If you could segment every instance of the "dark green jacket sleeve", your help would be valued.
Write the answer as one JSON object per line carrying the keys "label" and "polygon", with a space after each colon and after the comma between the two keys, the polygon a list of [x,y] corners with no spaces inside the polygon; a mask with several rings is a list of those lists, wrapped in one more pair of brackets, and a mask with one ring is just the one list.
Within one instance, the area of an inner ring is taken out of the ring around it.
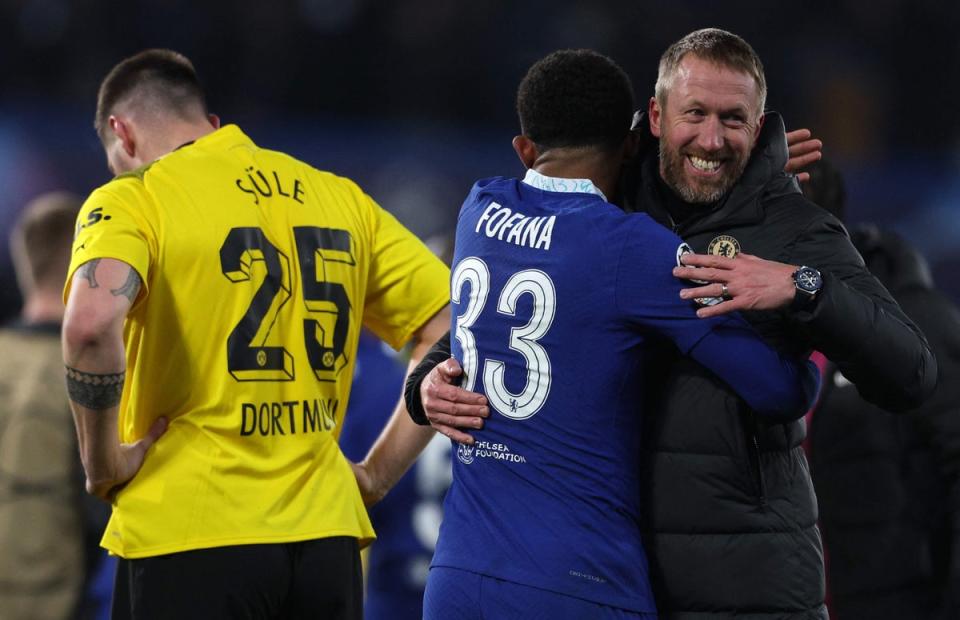
{"label": "dark green jacket sleeve", "polygon": [[890,411],[902,411],[919,406],[932,394],[937,382],[937,363],[925,336],[904,313],[885,288],[868,270],[840,222],[825,214],[808,226],[786,251],[794,264],[815,267],[823,273],[824,285],[812,307],[791,313],[791,318],[807,342],[839,366],[843,374],[855,385],[863,398]]}

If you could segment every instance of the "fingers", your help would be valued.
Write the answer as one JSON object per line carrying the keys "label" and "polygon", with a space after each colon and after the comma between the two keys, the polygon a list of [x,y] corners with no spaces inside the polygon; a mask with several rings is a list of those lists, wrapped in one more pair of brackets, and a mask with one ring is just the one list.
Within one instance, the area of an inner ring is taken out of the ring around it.
{"label": "fingers", "polygon": [[370,474],[363,463],[357,463],[349,462],[352,469],[365,506],[369,507],[382,499],[382,494],[375,489]]}
{"label": "fingers", "polygon": [[785,172],[798,172],[810,164],[822,158],[822,152],[818,150],[815,151],[796,155],[791,154],[791,156],[784,168]]}
{"label": "fingers", "polygon": [[722,281],[729,277],[729,270],[722,270],[710,268],[676,267],[671,272],[675,277],[683,279],[704,281],[712,283]]}
{"label": "fingers", "polygon": [[731,300],[710,306],[698,309],[696,313],[699,318],[707,318],[724,315],[739,310],[746,306],[735,299],[731,299]]}
{"label": "fingers", "polygon": [[788,149],[788,153],[791,158],[798,156],[821,151],[823,144],[821,140],[817,139],[811,139],[789,145]]}
{"label": "fingers", "polygon": [[809,173],[802,173],[801,170],[810,164],[822,158],[823,142],[818,139],[813,139],[810,131],[806,129],[799,129],[786,134],[789,158],[783,170],[789,173],[796,173],[801,183],[809,180]]}
{"label": "fingers", "polygon": [[460,376],[462,373],[462,368],[457,359],[451,357],[446,360],[435,367],[438,374],[442,379],[443,377],[445,383],[451,383],[453,378]]}
{"label": "fingers", "polygon": [[139,470],[149,449],[166,431],[168,427],[168,420],[164,417],[160,417],[153,423],[144,436],[136,442],[121,444],[119,458],[112,468],[102,476],[95,474],[91,478],[89,470],[85,485],[88,493],[108,502],[112,503],[116,495]]}
{"label": "fingers", "polygon": [[88,477],[85,482],[85,488],[87,493],[109,503],[111,500],[112,495],[109,491],[113,488],[111,484],[97,484]]}
{"label": "fingers", "polygon": [[[425,406],[430,402],[445,402],[451,404],[464,405],[464,412],[471,412],[471,415],[481,415],[480,409],[486,409],[487,401],[485,396],[456,386],[439,383],[431,383],[424,386],[421,396]],[[449,414],[454,411],[444,411]]]}
{"label": "fingers", "polygon": [[788,146],[791,146],[799,142],[805,141],[810,139],[812,135],[811,130],[804,128],[790,131],[785,134]]}
{"label": "fingers", "polygon": [[428,411],[427,416],[431,423],[436,423],[451,427],[458,429],[473,430],[483,429],[484,421],[483,417],[443,413],[436,411]]}
{"label": "fingers", "polygon": [[465,413],[469,415],[487,415],[487,398],[481,394],[466,390],[462,388],[435,380],[429,377],[421,386],[421,398],[424,408],[428,410],[435,407],[440,407],[444,413]]}
{"label": "fingers", "polygon": [[456,413],[450,406],[454,404],[459,404],[465,406],[458,411],[472,415],[485,415],[487,400],[483,395],[463,389],[452,384],[451,377],[462,374],[462,369],[456,359],[450,358],[437,366],[429,373],[421,385],[421,398],[426,410],[434,406],[442,407],[444,413]]}
{"label": "fingers", "polygon": [[143,449],[145,452],[161,436],[165,433],[168,427],[168,420],[164,417],[160,417],[153,423],[147,433],[138,443]]}
{"label": "fingers", "polygon": [[168,422],[166,418],[160,416],[151,426],[144,437],[137,441],[130,444],[125,444],[129,462],[129,466],[132,466],[132,471],[128,472],[131,477],[138,471],[146,454],[149,449],[166,431],[168,426]]}
{"label": "fingers", "polygon": [[683,299],[688,299],[714,297],[718,298],[723,297],[725,292],[728,298],[734,296],[728,287],[725,291],[722,282],[708,285],[694,288],[688,288],[680,290],[680,297]]}
{"label": "fingers", "polygon": [[[455,418],[472,418],[483,419],[489,417],[489,409],[484,405],[467,405],[446,400],[438,399],[429,401],[423,403],[428,419],[432,419],[433,415],[446,415]],[[467,424],[463,422],[456,425],[461,426]]]}
{"label": "fingers", "polygon": [[475,441],[472,436],[457,429],[451,426],[437,423],[432,423],[432,427],[438,432],[456,442],[469,445],[473,445]]}
{"label": "fingers", "polygon": [[[706,267],[720,269],[732,269],[734,258],[704,254],[686,253],[681,258],[682,264],[687,267]],[[695,273],[700,274],[701,270]]]}

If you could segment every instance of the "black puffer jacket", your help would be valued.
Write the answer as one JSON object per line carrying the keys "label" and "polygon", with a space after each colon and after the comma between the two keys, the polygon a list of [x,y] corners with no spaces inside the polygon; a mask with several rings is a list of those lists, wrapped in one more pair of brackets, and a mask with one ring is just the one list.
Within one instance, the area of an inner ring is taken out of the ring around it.
{"label": "black puffer jacket", "polygon": [[960,506],[956,505],[960,467],[960,311],[933,288],[925,262],[910,246],[894,234],[871,227],[855,231],[852,237],[871,271],[879,278],[926,334],[938,360],[939,380],[935,393],[922,407],[905,415],[894,415],[863,401],[840,371],[828,364],[821,399],[811,427],[810,463],[821,507],[820,521],[829,558],[828,575],[832,615],[839,620],[913,618],[918,620],[960,617],[960,583],[958,577],[960,526]]}
{"label": "black puffer jacket", "polygon": [[[763,420],[717,378],[691,360],[666,349],[660,355],[673,361],[660,366],[663,375],[647,385],[662,385],[665,389],[650,393],[645,426],[644,523],[658,610],[663,618],[825,618],[823,561],[817,522],[817,506],[805,456],[800,445],[805,435],[804,423],[772,424]],[[810,310],[749,313],[745,315],[775,347],[803,355],[816,348],[837,361],[865,398],[899,410],[918,405],[932,392],[936,379],[936,363],[920,331],[904,315],[885,289],[869,274],[839,221],[804,198],[793,179],[782,172],[788,155],[782,121],[777,114],[768,114],[759,142],[741,179],[720,205],[677,227],[660,203],[657,186],[658,164],[656,145],[642,117],[638,124],[647,144],[626,179],[625,199],[628,209],[644,210],[685,239],[697,253],[705,253],[712,240],[723,235],[736,239],[743,252],[788,264],[813,266],[824,272],[824,287]]]}
{"label": "black puffer jacket", "polygon": [[[806,432],[802,421],[775,425],[764,422],[711,373],[665,346],[655,364],[662,376],[645,378],[645,385],[664,387],[648,393],[644,486],[646,539],[658,608],[661,618],[825,618],[823,565],[814,494],[805,458],[799,446]],[[824,273],[824,286],[813,308],[801,313],[777,312],[756,313],[746,316],[776,347],[804,356],[814,347],[838,361],[866,398],[900,410],[918,405],[932,392],[936,379],[936,363],[922,335],[903,314],[884,288],[867,272],[841,223],[802,197],[794,180],[782,172],[788,154],[780,116],[770,113],[745,173],[721,206],[677,228],[659,203],[656,186],[658,172],[657,147],[641,115],[642,151],[625,176],[624,201],[628,210],[643,210],[684,238],[697,252],[704,253],[711,240],[723,234],[736,238],[744,252],[787,263],[817,267]],[[404,393],[413,420],[426,424],[419,393],[419,384],[432,367],[450,355],[449,333],[411,374]]]}

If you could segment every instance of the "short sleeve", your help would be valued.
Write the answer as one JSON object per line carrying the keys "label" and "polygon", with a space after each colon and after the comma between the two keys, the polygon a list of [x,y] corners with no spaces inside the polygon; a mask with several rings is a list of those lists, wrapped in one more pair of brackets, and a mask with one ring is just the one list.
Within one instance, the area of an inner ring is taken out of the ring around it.
{"label": "short sleeve", "polygon": [[151,260],[152,232],[144,217],[146,199],[142,191],[137,191],[135,185],[138,181],[131,179],[119,179],[94,191],[84,204],[78,215],[71,259],[63,294],[64,300],[68,298],[74,271],[83,264],[93,259],[112,258],[126,263],[136,270],[142,280],[144,289],[143,296],[147,293]]}
{"label": "short sleeve", "polygon": [[416,237],[391,215],[368,198],[372,207],[372,248],[363,324],[395,349],[399,349],[435,314],[449,303],[449,268]]}
{"label": "short sleeve", "polygon": [[672,270],[678,263],[678,257],[684,244],[680,238],[645,215],[639,214],[630,217],[636,220],[625,232],[626,237],[618,263],[616,295],[618,308],[629,322],[652,330],[671,340],[686,355],[715,325],[729,321],[729,317],[702,319],[696,316],[697,305],[694,301],[681,299],[679,294],[682,289],[693,285],[673,276]]}

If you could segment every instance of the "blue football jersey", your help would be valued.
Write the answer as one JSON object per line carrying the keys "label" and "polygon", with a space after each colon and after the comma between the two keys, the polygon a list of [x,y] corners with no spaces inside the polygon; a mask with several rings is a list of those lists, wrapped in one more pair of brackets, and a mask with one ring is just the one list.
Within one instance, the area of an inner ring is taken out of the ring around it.
{"label": "blue football jersey", "polygon": [[[634,611],[655,612],[639,525],[639,479],[640,422],[646,345],[653,339],[669,339],[683,354],[732,325],[735,356],[741,339],[760,342],[740,316],[697,319],[694,304],[678,297],[684,284],[672,276],[683,241],[644,214],[627,214],[609,203],[588,180],[549,178],[530,171],[524,180],[497,178],[479,181],[468,195],[459,216],[451,284],[453,353],[465,369],[463,387],[486,394],[492,413],[482,430],[474,432],[475,445],[454,445],[453,482],[444,504],[444,519],[432,565],[462,569]],[[770,356],[761,363],[781,367],[775,353],[758,343]],[[795,385],[789,367],[778,386]]]}

